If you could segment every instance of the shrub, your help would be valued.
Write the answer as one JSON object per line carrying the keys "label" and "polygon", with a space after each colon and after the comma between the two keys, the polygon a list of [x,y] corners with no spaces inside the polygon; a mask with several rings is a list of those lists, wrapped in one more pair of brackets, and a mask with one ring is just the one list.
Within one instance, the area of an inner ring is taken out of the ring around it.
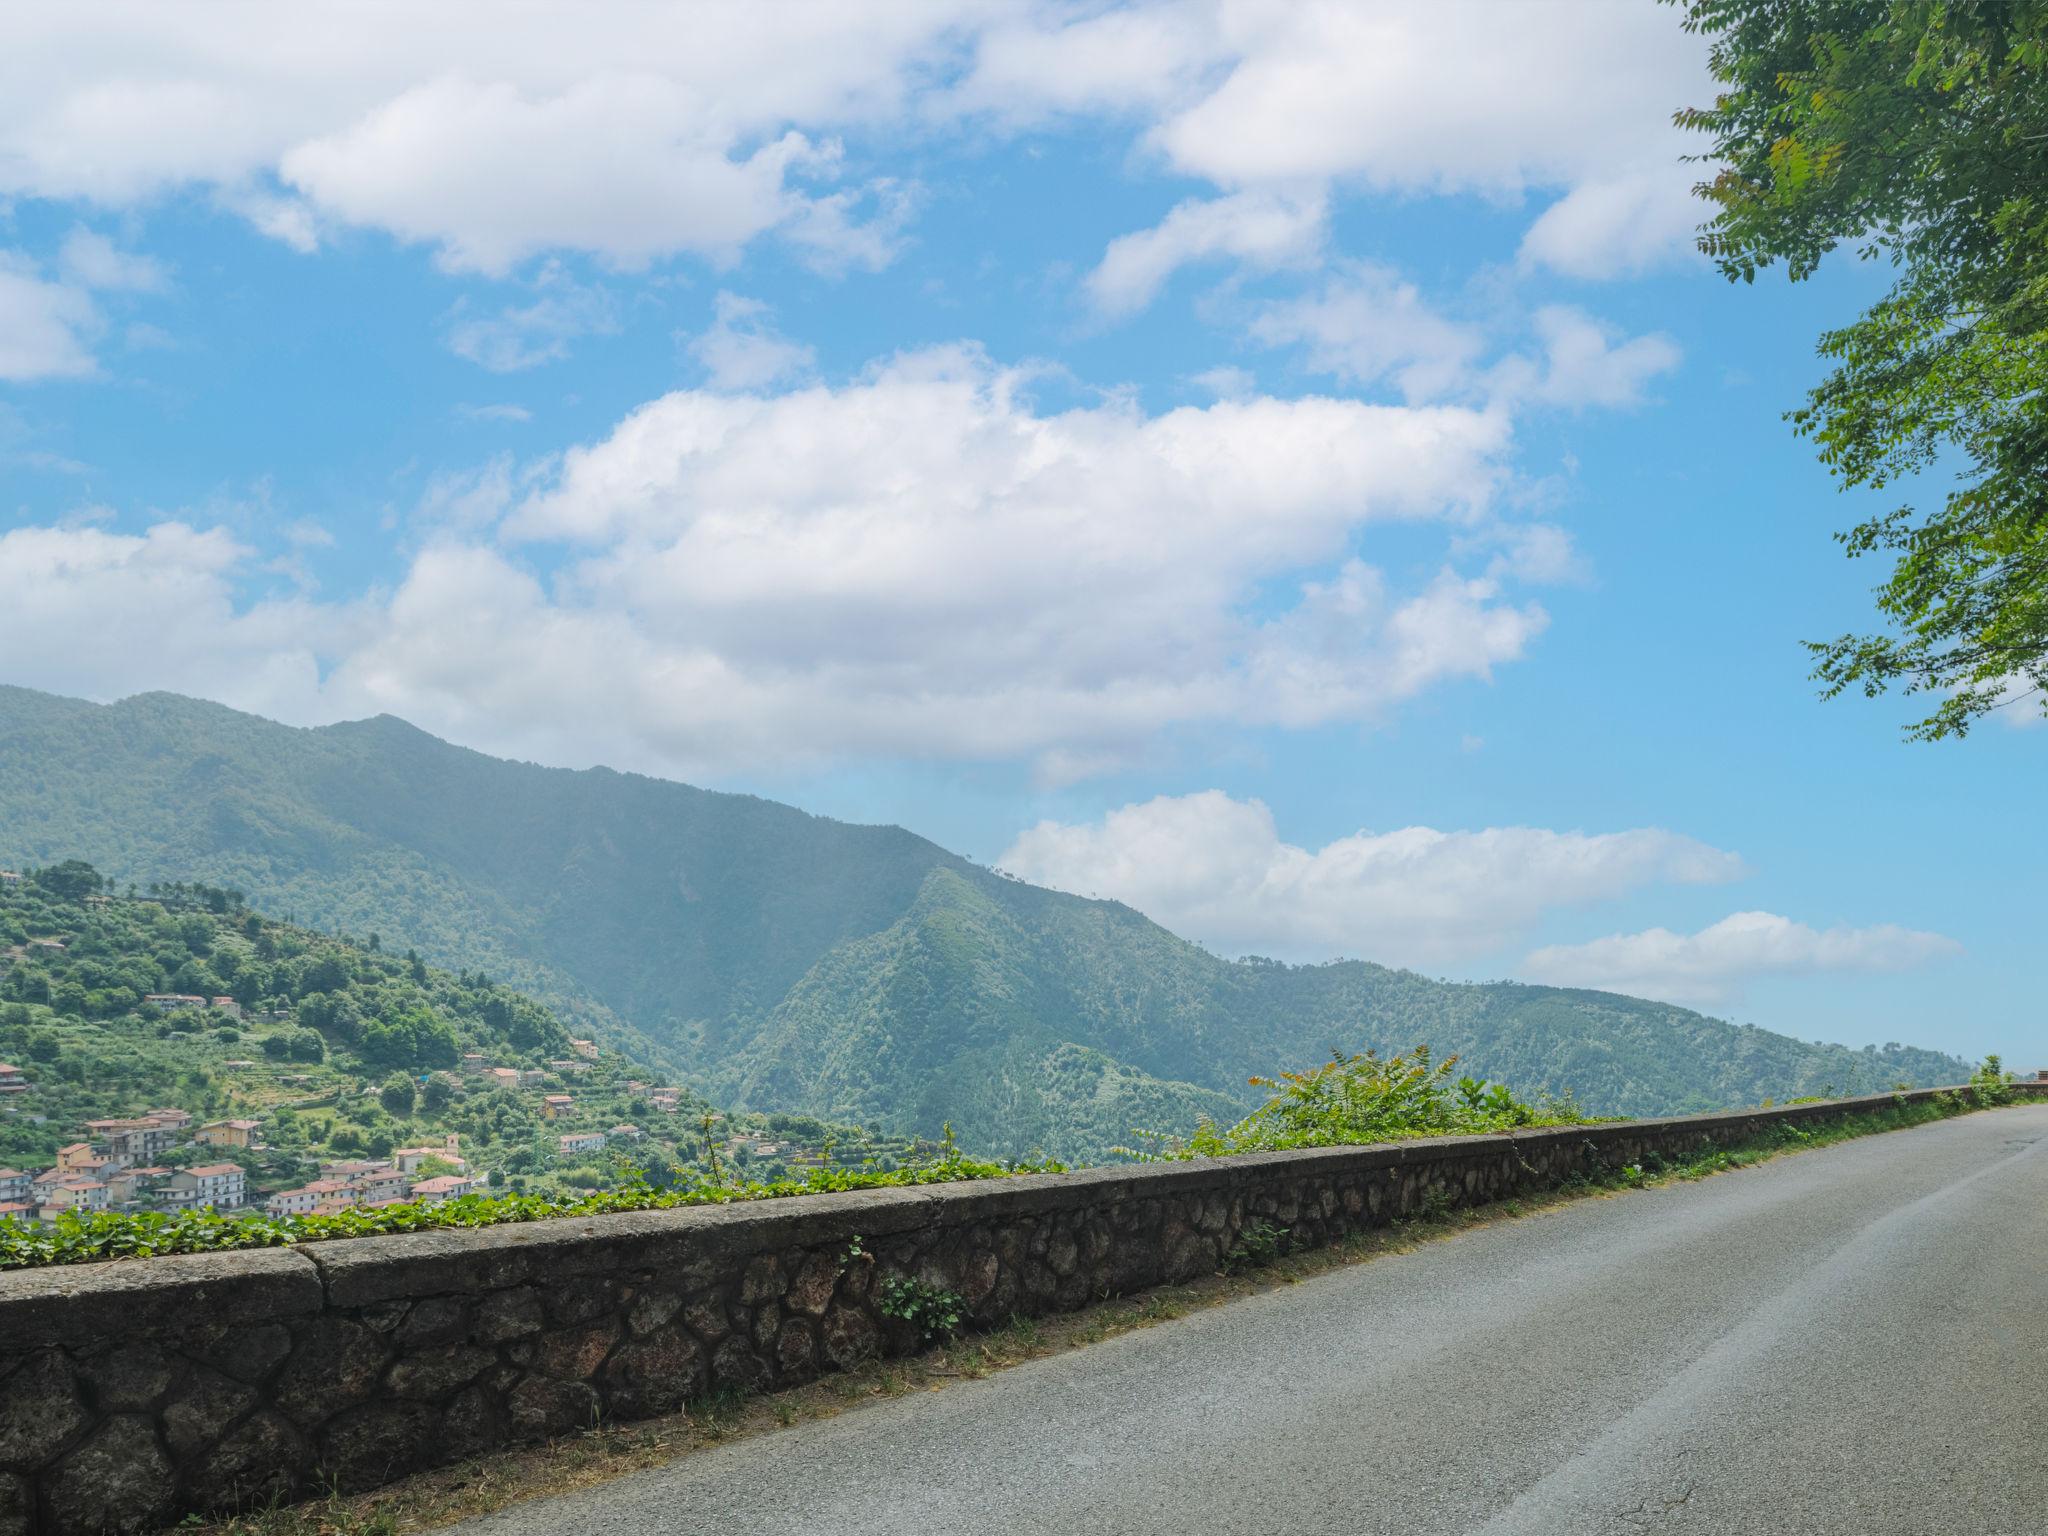
{"label": "shrub", "polygon": [[965,1300],[957,1293],[927,1284],[915,1278],[898,1275],[883,1279],[878,1305],[883,1314],[915,1325],[925,1340],[952,1335],[965,1317]]}
{"label": "shrub", "polygon": [[1249,1080],[1255,1085],[1277,1090],[1267,1103],[1233,1126],[1220,1129],[1206,1121],[1186,1140],[1149,1136],[1157,1148],[1134,1156],[1180,1158],[1311,1147],[1376,1143],[1420,1136],[1498,1132],[1522,1127],[1584,1123],[1585,1119],[1567,1099],[1533,1105],[1517,1100],[1506,1087],[1466,1077],[1451,1079],[1457,1057],[1434,1062],[1426,1045],[1382,1059],[1373,1051],[1347,1058],[1340,1056],[1310,1071]]}

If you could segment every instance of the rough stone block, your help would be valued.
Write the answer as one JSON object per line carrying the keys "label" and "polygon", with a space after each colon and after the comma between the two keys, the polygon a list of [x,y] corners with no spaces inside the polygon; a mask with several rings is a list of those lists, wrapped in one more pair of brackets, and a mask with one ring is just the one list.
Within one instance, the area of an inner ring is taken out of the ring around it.
{"label": "rough stone block", "polygon": [[675,1328],[654,1336],[631,1340],[620,1346],[604,1368],[604,1388],[608,1406],[615,1415],[638,1417],[672,1411],[703,1390],[706,1368],[704,1347],[691,1335]]}
{"label": "rough stone block", "polygon": [[450,1297],[428,1297],[412,1304],[393,1333],[394,1344],[402,1351],[415,1351],[454,1343],[465,1337],[469,1329],[469,1308],[463,1300]]}
{"label": "rough stone block", "polygon": [[523,1380],[509,1395],[507,1404],[512,1432],[521,1439],[537,1439],[592,1427],[600,1420],[601,1404],[597,1393],[587,1384],[534,1375]]}
{"label": "rough stone block", "polygon": [[472,1381],[496,1364],[496,1356],[490,1351],[473,1345],[450,1345],[401,1357],[385,1373],[384,1393],[404,1400],[427,1401],[443,1397]]}
{"label": "rough stone block", "polygon": [[862,1311],[850,1306],[833,1306],[826,1315],[821,1329],[823,1354],[839,1370],[849,1370],[876,1356],[881,1346],[880,1332],[874,1320]]}
{"label": "rough stone block", "polygon": [[29,1358],[0,1383],[0,1469],[29,1472],[45,1463],[94,1421],[77,1392],[69,1364],[59,1352],[47,1349]]}
{"label": "rough stone block", "polygon": [[329,1423],[321,1435],[319,1466],[344,1491],[357,1491],[375,1486],[440,1459],[434,1436],[439,1417],[430,1406],[408,1403],[370,1402],[349,1410]]}
{"label": "rough stone block", "polygon": [[366,1399],[375,1387],[389,1357],[386,1339],[347,1317],[327,1316],[310,1323],[298,1337],[274,1387],[276,1405],[301,1425],[314,1426],[339,1409]]}
{"label": "rough stone block", "polygon": [[207,1364],[243,1381],[258,1382],[270,1374],[290,1353],[293,1335],[284,1324],[272,1322],[248,1326],[216,1325],[189,1332],[178,1341],[178,1350],[189,1358]]}
{"label": "rough stone block", "polygon": [[148,1409],[168,1390],[176,1374],[177,1366],[161,1347],[145,1339],[118,1342],[77,1362],[77,1373],[91,1403],[99,1411],[140,1411]]}
{"label": "rough stone block", "polygon": [[257,1404],[260,1398],[256,1388],[197,1366],[189,1371],[164,1407],[161,1416],[165,1437],[173,1453],[183,1460],[194,1457],[218,1440],[235,1421]]}
{"label": "rough stone block", "polygon": [[733,1336],[722,1342],[713,1355],[712,1376],[715,1386],[746,1392],[756,1391],[766,1386],[772,1377],[769,1367],[753,1350],[745,1337]]}
{"label": "rough stone block", "polygon": [[16,1349],[110,1337],[168,1337],[186,1331],[194,1317],[232,1317],[245,1325],[318,1313],[324,1304],[319,1279],[312,1265],[295,1249],[262,1249],[0,1271],[0,1339]]}
{"label": "rough stone block", "polygon": [[211,1451],[192,1465],[185,1478],[186,1505],[202,1509],[258,1507],[293,1496],[304,1487],[310,1460],[309,1447],[300,1432],[278,1413],[259,1410],[225,1436]]}
{"label": "rough stone block", "polygon": [[595,1375],[619,1337],[619,1330],[615,1324],[602,1324],[596,1326],[553,1333],[540,1340],[533,1361],[534,1368],[545,1375],[565,1380],[584,1381]]}
{"label": "rough stone block", "polygon": [[528,1337],[541,1332],[545,1319],[539,1292],[529,1287],[521,1287],[488,1295],[478,1306],[473,1335],[480,1341],[497,1343]]}
{"label": "rough stone block", "polygon": [[118,1536],[157,1530],[176,1506],[176,1486],[173,1468],[147,1419],[136,1415],[117,1415],[106,1420],[95,1432],[41,1479],[46,1525],[58,1532],[97,1533]]}

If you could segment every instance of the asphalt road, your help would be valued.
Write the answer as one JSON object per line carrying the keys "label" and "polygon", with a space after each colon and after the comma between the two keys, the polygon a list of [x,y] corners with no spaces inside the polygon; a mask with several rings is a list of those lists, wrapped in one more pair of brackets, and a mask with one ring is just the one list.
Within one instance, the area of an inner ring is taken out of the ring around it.
{"label": "asphalt road", "polygon": [[468,1536],[682,1536],[1239,1535],[1425,1536],[1808,1536],[2042,1536],[2048,1519],[2048,1104],[1986,1113],[1779,1159],[1755,1169],[1509,1221],[975,1381],[716,1448],[591,1490],[522,1505],[459,1528]]}

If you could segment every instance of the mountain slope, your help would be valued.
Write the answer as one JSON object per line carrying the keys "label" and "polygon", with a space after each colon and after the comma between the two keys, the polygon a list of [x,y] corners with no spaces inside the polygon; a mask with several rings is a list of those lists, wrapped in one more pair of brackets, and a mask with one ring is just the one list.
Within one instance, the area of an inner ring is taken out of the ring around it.
{"label": "mountain slope", "polygon": [[1351,1050],[1429,1044],[1527,1092],[1574,1092],[1585,1109],[1616,1114],[1679,1111],[1817,1091],[1960,1079],[1963,1063],[1935,1052],[1814,1046],[1637,999],[1541,987],[1449,985],[1359,962],[1300,967],[1221,960],[1115,903],[1085,900],[999,877],[899,828],[848,826],[774,803],[600,769],[575,772],[504,762],[446,744],[389,717],[305,731],[167,694],[102,706],[0,687],[0,864],[82,856],[125,882],[199,874],[311,923],[384,933],[444,964],[480,968],[542,996],[585,1029],[685,1071],[737,1105],[852,1118],[930,1134],[951,1119],[965,1144],[997,1151],[1091,1155],[1143,1128],[1176,1128],[1251,1102],[1244,1078]]}

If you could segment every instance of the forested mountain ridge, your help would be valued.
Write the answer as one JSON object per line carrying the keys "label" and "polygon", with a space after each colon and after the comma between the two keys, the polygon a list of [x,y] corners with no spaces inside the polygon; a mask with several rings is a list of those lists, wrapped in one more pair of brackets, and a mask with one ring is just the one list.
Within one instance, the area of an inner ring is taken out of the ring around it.
{"label": "forested mountain ridge", "polygon": [[303,730],[163,693],[104,706],[0,687],[0,863],[83,856],[124,882],[197,874],[317,925],[401,933],[433,961],[503,975],[578,1022],[680,1068],[733,1107],[795,1111],[931,1134],[950,1119],[967,1145],[1007,1154],[1095,1155],[1140,1127],[1172,1129],[1252,1102],[1245,1078],[1347,1051],[1428,1044],[1525,1091],[1571,1092],[1593,1112],[1671,1113],[1822,1091],[1962,1080],[1965,1064],[1933,1051],[1817,1046],[1635,998],[1532,986],[1447,984],[1357,961],[1307,967],[1221,960],[1118,904],[1075,897],[1000,877],[900,828],[845,825],[775,803],[601,769],[571,771],[507,762],[449,745],[390,717]]}

